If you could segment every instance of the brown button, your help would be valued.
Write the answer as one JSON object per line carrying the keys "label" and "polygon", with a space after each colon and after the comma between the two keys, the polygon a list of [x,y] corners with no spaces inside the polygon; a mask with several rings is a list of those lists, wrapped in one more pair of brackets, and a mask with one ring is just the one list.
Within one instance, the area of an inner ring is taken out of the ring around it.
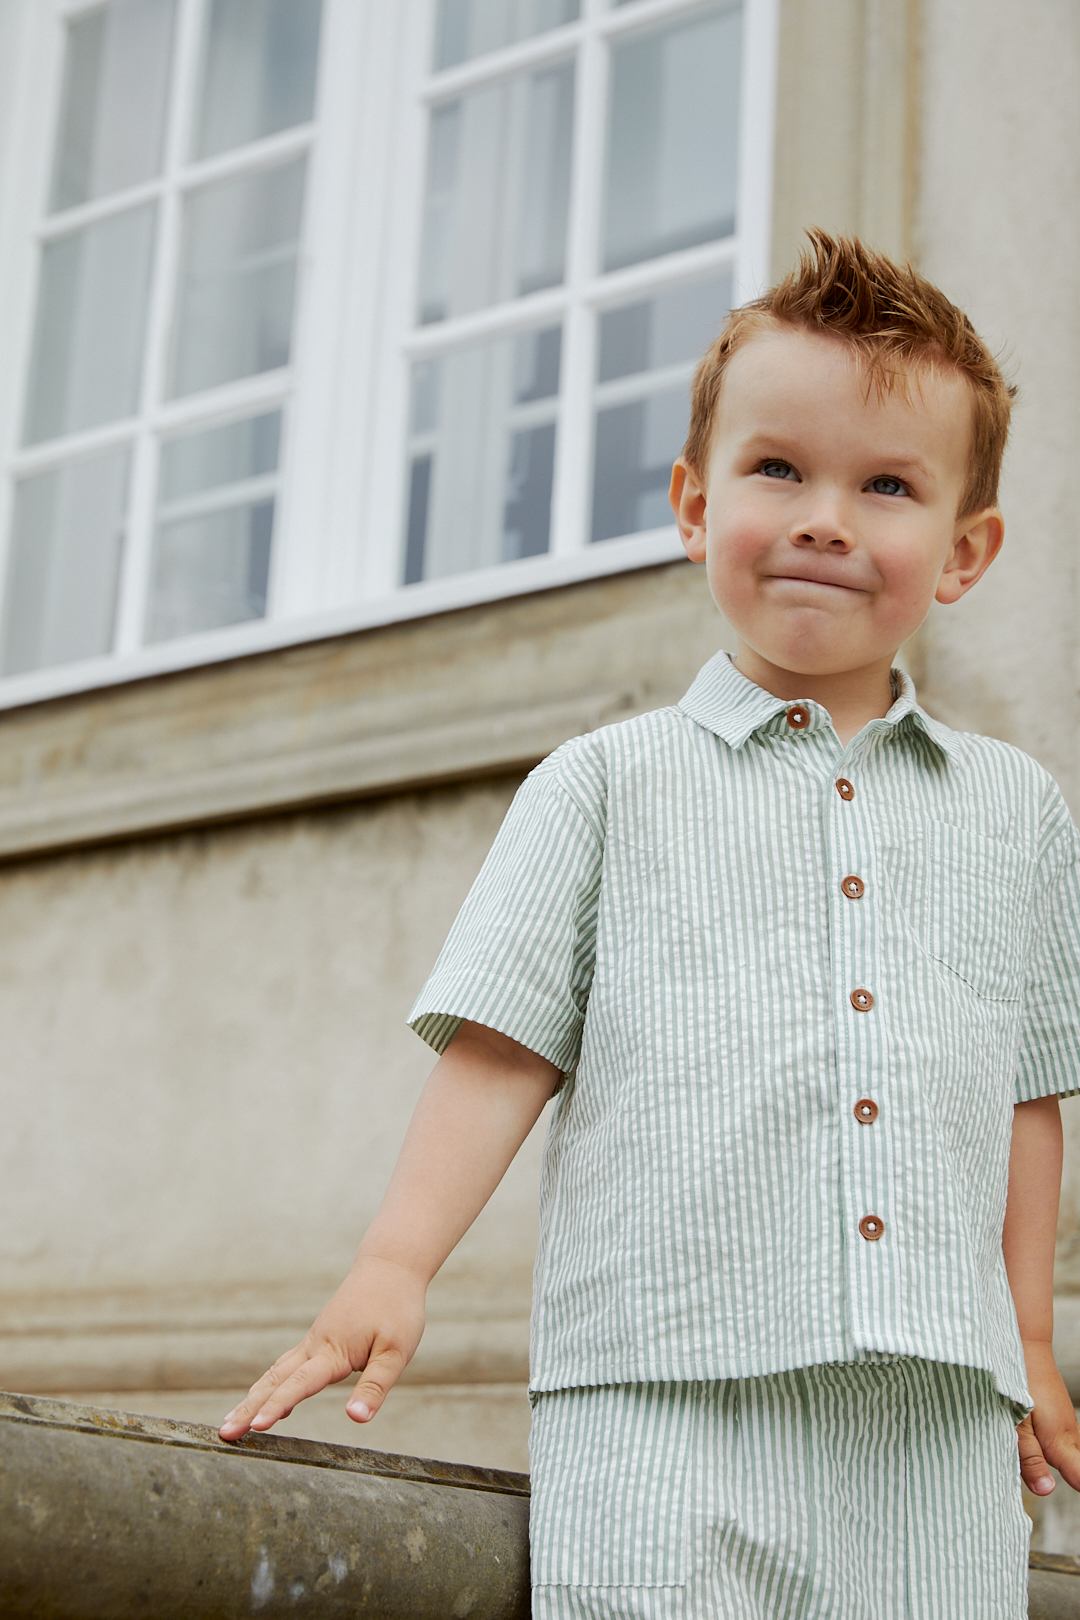
{"label": "brown button", "polygon": [[861,1097],[856,1101],[853,1111],[857,1120],[862,1124],[871,1123],[878,1117],[879,1107],[873,1099],[866,1097]]}
{"label": "brown button", "polygon": [[855,875],[848,875],[842,880],[841,887],[846,896],[852,898],[859,898],[863,895],[865,887],[863,880]]}
{"label": "brown button", "polygon": [[786,715],[789,724],[796,729],[805,729],[810,723],[810,713],[803,705],[795,704],[787,708]]}
{"label": "brown button", "polygon": [[874,1001],[872,993],[866,989],[861,987],[851,990],[849,998],[852,1004],[858,1011],[867,1011],[872,1008]]}
{"label": "brown button", "polygon": [[875,1241],[880,1238],[884,1231],[884,1222],[879,1216],[872,1214],[863,1216],[859,1223],[859,1229],[862,1236],[870,1241]]}
{"label": "brown button", "polygon": [[841,797],[849,801],[854,795],[855,790],[851,782],[845,778],[836,779],[835,785]]}

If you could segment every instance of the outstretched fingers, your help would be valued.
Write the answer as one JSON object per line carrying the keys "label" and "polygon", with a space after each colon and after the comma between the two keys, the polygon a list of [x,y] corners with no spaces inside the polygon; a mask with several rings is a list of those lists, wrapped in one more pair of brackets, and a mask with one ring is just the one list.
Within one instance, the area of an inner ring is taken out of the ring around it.
{"label": "outstretched fingers", "polygon": [[310,1353],[300,1345],[282,1356],[251,1388],[247,1396],[223,1420],[217,1431],[222,1438],[239,1439],[249,1428],[264,1432],[280,1419],[288,1416],[300,1401],[343,1375],[337,1367],[328,1349]]}

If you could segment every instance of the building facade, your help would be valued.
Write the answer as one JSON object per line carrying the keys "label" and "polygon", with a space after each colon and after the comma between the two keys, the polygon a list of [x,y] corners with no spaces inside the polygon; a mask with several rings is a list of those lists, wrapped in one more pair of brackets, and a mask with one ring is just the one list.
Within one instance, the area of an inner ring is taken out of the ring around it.
{"label": "building facade", "polygon": [[[342,1276],[380,1200],[432,1057],[403,1021],[524,772],[566,737],[675,699],[729,633],[678,540],[665,491],[685,431],[692,366],[728,310],[785,272],[815,223],[910,259],[965,308],[1020,388],[1001,493],[1007,542],[980,586],[948,611],[938,605],[902,655],[932,713],[1019,744],[1050,768],[1080,814],[1080,579],[1072,526],[1072,445],[1080,415],[1080,322],[1070,273],[1080,254],[1080,14],[1064,0],[972,7],[956,0],[410,0],[393,8],[357,0],[9,0],[0,10],[0,448],[0,1017],[3,1094],[0,1386],[214,1423],[303,1332]],[[526,1469],[528,1313],[543,1116],[492,1199],[432,1284],[421,1349],[373,1423],[361,1430],[343,1414],[352,1379],[301,1405],[280,1430],[450,1460]],[[1056,1281],[1056,1357],[1080,1402],[1080,1128],[1068,1107]],[[1024,1498],[1044,1548],[1076,1547],[1080,1521],[1061,1481],[1049,1502]]]}

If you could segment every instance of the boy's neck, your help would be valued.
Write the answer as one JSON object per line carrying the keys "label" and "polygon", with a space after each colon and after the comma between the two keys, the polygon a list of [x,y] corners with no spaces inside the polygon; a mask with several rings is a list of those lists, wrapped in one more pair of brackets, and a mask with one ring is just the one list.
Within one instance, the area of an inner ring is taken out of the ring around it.
{"label": "boy's neck", "polygon": [[899,681],[892,676],[894,655],[864,668],[828,673],[807,674],[774,665],[740,642],[732,663],[739,672],[773,695],[787,699],[813,699],[827,709],[838,737],[844,744],[870,720],[886,715],[899,693]]}

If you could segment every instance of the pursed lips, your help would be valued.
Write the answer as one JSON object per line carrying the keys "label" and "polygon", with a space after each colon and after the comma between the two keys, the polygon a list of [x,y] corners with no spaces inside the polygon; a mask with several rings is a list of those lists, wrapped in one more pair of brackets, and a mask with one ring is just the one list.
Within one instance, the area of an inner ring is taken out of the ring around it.
{"label": "pursed lips", "polygon": [[831,588],[850,590],[860,590],[861,588],[845,584],[838,581],[818,579],[812,577],[793,574],[766,575],[768,578],[792,580],[801,583],[809,583],[827,586]]}

